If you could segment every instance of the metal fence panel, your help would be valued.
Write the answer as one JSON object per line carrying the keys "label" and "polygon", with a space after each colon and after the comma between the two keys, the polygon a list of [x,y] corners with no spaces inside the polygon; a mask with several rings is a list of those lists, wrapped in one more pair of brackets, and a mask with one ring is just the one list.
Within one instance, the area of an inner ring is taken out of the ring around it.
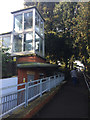
{"label": "metal fence panel", "polygon": [[48,79],[46,78],[47,79],[43,79],[42,82],[42,93],[46,92],[48,89]]}
{"label": "metal fence panel", "polygon": [[54,87],[55,87],[60,84],[63,79],[64,81],[64,76],[62,73],[61,75],[57,75],[41,79],[33,81],[26,83],[24,83],[17,85],[17,87],[22,86],[24,85],[25,87],[21,89],[18,90],[18,91],[11,93],[7,95],[1,96],[0,99],[0,109],[2,110],[2,114],[0,114],[0,118],[1,117],[10,112],[25,104],[25,107],[28,106],[28,102],[34,99],[39,96],[42,96],[43,93],[49,91]]}

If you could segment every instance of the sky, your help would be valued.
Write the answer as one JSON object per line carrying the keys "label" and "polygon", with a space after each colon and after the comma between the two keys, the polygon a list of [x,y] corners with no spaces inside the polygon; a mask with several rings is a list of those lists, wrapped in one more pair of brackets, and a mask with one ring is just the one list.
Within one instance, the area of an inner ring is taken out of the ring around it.
{"label": "sky", "polygon": [[[24,8],[24,4],[23,6],[24,0],[5,0],[0,0],[0,34],[3,33],[9,32],[12,31],[13,19],[13,14],[12,16],[11,12],[14,11]],[[25,0],[26,1],[31,1],[29,0]],[[40,1],[44,1],[46,0],[42,0]],[[56,0],[51,0],[54,1]],[[88,1],[90,0],[85,0]]]}
{"label": "sky", "polygon": [[13,27],[12,24],[13,26],[13,14],[12,16],[11,12],[21,9],[25,8],[24,7],[23,2],[24,4],[24,0],[0,0],[0,34],[3,33],[9,32],[12,31]]}

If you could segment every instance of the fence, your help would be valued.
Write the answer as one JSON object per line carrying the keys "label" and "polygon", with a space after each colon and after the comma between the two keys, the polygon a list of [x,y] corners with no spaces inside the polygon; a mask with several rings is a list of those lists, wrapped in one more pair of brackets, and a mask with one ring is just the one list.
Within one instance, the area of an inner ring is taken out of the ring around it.
{"label": "fence", "polygon": [[5,93],[5,95],[10,93],[11,91],[14,92],[12,91],[17,91],[17,89],[18,77],[10,77],[12,78],[8,78],[0,79],[0,90],[4,96]]}
{"label": "fence", "polygon": [[28,106],[28,102],[34,99],[39,96],[42,96],[42,94],[49,91],[54,87],[55,87],[61,83],[61,81],[65,80],[64,79],[64,75],[62,74],[58,75],[57,75],[41,79],[33,81],[31,81],[27,83],[18,84],[17,87],[22,86],[22,88],[15,92],[8,94],[9,95],[0,96],[0,118],[16,109],[23,105],[25,105],[25,107]]}
{"label": "fence", "polygon": [[84,77],[86,85],[87,85],[89,91],[90,93],[90,77],[88,76],[83,72]]}

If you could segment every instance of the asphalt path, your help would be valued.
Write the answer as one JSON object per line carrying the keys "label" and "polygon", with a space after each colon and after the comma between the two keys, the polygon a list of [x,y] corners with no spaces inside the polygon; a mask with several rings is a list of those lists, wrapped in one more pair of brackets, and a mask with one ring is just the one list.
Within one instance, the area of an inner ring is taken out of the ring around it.
{"label": "asphalt path", "polygon": [[68,79],[68,82],[60,88],[56,95],[51,100],[51,101],[44,106],[33,118],[88,118],[88,90],[85,83],[83,75],[80,72],[78,76],[79,78],[79,82],[75,87],[70,79],[69,81]]}

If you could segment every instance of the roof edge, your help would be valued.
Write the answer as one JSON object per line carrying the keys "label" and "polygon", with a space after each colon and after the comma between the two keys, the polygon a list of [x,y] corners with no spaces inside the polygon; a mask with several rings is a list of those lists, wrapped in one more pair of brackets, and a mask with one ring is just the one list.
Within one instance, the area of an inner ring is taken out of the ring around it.
{"label": "roof edge", "polygon": [[5,35],[13,33],[12,32],[11,30],[10,32],[2,33],[0,35]]}
{"label": "roof edge", "polygon": [[45,63],[35,62],[24,62],[26,63],[21,63],[17,64],[17,67],[20,68],[30,68],[33,67],[31,68],[40,67],[58,67],[58,65],[54,64]]}
{"label": "roof edge", "polygon": [[36,7],[34,6],[30,7],[21,9],[11,12],[11,14],[13,14],[19,12],[26,10],[28,10]]}
{"label": "roof edge", "polygon": [[36,6],[31,6],[33,7],[29,7],[22,9],[11,12],[11,14],[17,13],[18,12],[22,12],[22,11],[31,9],[35,8],[38,12],[43,20],[45,21],[45,19],[44,19],[39,11]]}

